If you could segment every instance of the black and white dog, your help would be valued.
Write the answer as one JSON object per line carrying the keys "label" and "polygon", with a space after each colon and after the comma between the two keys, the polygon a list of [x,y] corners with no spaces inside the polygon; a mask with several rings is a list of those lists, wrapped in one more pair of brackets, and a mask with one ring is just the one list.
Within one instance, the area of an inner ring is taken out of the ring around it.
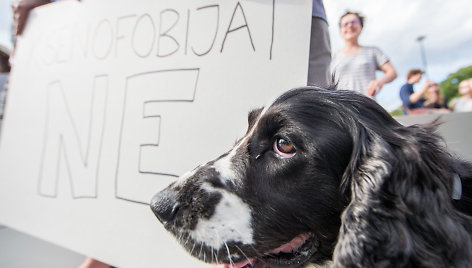
{"label": "black and white dog", "polygon": [[472,165],[450,155],[443,147],[443,141],[436,133],[436,125],[404,127],[395,120],[373,100],[352,92],[307,87],[288,91],[264,109],[252,111],[249,115],[249,127],[246,134],[230,151],[184,175],[164,190],[156,194],[151,202],[152,210],[168,231],[175,235],[192,256],[220,267],[304,267],[310,264],[323,264],[338,267],[472,267]]}

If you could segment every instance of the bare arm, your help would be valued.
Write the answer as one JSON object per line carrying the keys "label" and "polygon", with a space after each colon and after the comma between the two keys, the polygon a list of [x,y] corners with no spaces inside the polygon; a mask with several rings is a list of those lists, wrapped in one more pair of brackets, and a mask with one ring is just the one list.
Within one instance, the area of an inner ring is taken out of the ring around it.
{"label": "bare arm", "polygon": [[387,62],[381,66],[381,70],[385,73],[384,77],[380,78],[381,83],[384,84],[392,82],[393,80],[397,78],[397,74],[395,69],[391,63],[389,62]]}
{"label": "bare arm", "polygon": [[386,74],[381,78],[376,80],[371,81],[367,87],[367,91],[370,96],[374,96],[380,91],[384,84],[388,83],[394,80],[397,76],[396,70],[390,62],[386,62],[381,66],[381,70]]}
{"label": "bare arm", "polygon": [[36,7],[50,3],[50,0],[21,0],[17,5],[13,5],[12,7],[13,11],[13,20],[15,27],[15,34],[17,35],[21,35],[26,24],[30,11]]}
{"label": "bare arm", "polygon": [[51,3],[51,0],[21,0],[17,3],[12,5],[13,17],[13,22],[15,35],[21,35],[26,25],[29,14],[34,8]]}
{"label": "bare arm", "polygon": [[423,87],[420,91],[412,93],[409,98],[410,100],[410,102],[415,103],[419,100],[426,91],[430,85],[431,83],[431,81],[426,81]]}
{"label": "bare arm", "polygon": [[110,268],[110,265],[104,263],[89,257],[86,257],[86,258],[84,261],[78,268]]}

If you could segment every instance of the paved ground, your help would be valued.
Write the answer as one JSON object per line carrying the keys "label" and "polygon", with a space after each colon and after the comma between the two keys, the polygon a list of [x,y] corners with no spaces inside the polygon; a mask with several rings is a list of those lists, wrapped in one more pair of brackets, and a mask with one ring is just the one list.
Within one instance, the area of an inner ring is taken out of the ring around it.
{"label": "paved ground", "polygon": [[5,268],[75,268],[79,266],[84,259],[84,256],[63,248],[44,241],[2,226],[0,226],[0,267]]}

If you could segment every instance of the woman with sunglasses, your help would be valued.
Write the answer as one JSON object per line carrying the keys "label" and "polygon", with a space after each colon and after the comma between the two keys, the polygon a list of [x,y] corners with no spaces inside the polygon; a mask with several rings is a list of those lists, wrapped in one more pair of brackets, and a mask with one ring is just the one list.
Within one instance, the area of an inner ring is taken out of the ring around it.
{"label": "woman with sunglasses", "polygon": [[[334,55],[331,64],[331,70],[333,77],[338,89],[346,89],[355,91],[373,97],[380,91],[384,84],[388,83],[394,80],[397,76],[396,72],[388,57],[382,51],[376,47],[370,46],[363,46],[359,44],[359,37],[362,31],[364,23],[364,18],[359,13],[347,11],[340,19],[339,24],[341,37],[345,40],[344,47]],[[378,79],[376,77],[376,70],[382,71],[385,75]]]}
{"label": "woman with sunglasses", "polygon": [[425,100],[423,104],[424,107],[428,108],[437,109],[441,109],[445,112],[449,112],[450,111],[447,102],[448,104],[447,98],[440,92],[438,84],[434,82],[430,82],[428,88],[425,93]]}

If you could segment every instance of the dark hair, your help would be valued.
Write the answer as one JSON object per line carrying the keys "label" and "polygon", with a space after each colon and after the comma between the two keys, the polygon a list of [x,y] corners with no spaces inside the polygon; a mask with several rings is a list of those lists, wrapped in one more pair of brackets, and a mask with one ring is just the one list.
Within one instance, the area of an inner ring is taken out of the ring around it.
{"label": "dark hair", "polygon": [[419,69],[412,69],[408,71],[407,75],[407,79],[409,79],[414,75],[418,74],[422,74],[425,72]]}
{"label": "dark hair", "polygon": [[358,17],[358,18],[360,22],[361,27],[364,27],[364,23],[365,17],[363,16],[358,12],[347,11],[340,17],[339,22],[339,27],[341,27],[341,22],[342,18],[350,14],[352,14]]}

